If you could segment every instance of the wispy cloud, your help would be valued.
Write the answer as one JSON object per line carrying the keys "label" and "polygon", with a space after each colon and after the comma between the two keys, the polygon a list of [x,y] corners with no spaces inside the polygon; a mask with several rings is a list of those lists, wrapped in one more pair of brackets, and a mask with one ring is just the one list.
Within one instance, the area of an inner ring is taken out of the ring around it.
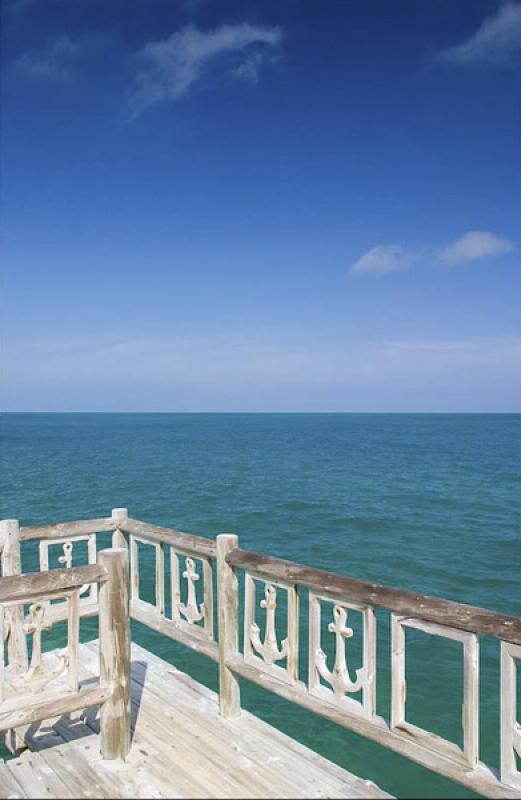
{"label": "wispy cloud", "polygon": [[92,43],[91,37],[73,38],[68,35],[62,35],[53,40],[43,47],[37,50],[26,51],[16,60],[15,65],[18,70],[31,79],[59,82],[66,82],[70,80],[79,60],[85,53]]}
{"label": "wispy cloud", "polygon": [[231,72],[236,78],[256,81],[261,62],[281,44],[282,30],[278,27],[265,27],[243,23],[235,25],[224,25],[214,30],[204,32],[190,25],[171,35],[167,40],[147,43],[138,54],[138,60],[141,65],[131,97],[132,117],[136,116],[149,106],[162,101],[174,101],[186,94],[195,83],[201,80],[212,66],[227,56],[239,56],[239,62]]}
{"label": "wispy cloud", "polygon": [[464,234],[451,244],[439,251],[438,256],[438,260],[443,263],[457,265],[495,255],[499,255],[513,251],[513,246],[512,242],[494,235],[492,233],[483,231],[472,231]]}
{"label": "wispy cloud", "polygon": [[439,54],[439,59],[450,63],[466,65],[479,63],[500,64],[508,64],[515,55],[521,53],[521,2],[506,2],[498,11],[496,15],[486,18],[477,31],[460,44],[443,50]]}
{"label": "wispy cloud", "polygon": [[363,255],[351,266],[350,271],[352,275],[382,275],[405,269],[412,264],[416,257],[415,252],[394,244],[392,245],[379,245],[372,248]]}
{"label": "wispy cloud", "polygon": [[520,382],[518,366],[521,355],[521,337],[399,338],[370,340],[322,338],[314,330],[312,339],[299,334],[284,343],[270,331],[242,331],[230,333],[139,338],[103,332],[62,342],[3,337],[3,407],[17,410],[104,409],[135,410],[282,410],[420,410],[431,409],[488,410],[511,410],[518,407]]}
{"label": "wispy cloud", "polygon": [[514,250],[514,244],[506,239],[485,231],[469,231],[462,235],[452,243],[442,248],[427,245],[415,250],[406,248],[400,245],[379,245],[370,249],[351,265],[349,272],[355,276],[381,276],[404,270],[421,259],[427,262],[457,265],[493,256],[497,256],[508,253]]}

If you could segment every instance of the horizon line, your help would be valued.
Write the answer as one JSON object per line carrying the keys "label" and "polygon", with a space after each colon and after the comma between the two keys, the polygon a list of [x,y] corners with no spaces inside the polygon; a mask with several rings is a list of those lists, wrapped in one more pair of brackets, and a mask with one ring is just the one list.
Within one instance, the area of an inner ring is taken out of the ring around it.
{"label": "horizon line", "polygon": [[296,415],[358,415],[362,414],[371,415],[384,414],[388,415],[413,414],[440,414],[477,415],[481,414],[496,415],[521,415],[521,409],[504,411],[490,410],[407,410],[351,411],[342,410],[326,411],[293,411],[289,410],[267,411],[228,410],[224,411],[207,410],[201,411],[190,411],[186,410],[180,411],[158,410],[153,411],[95,410],[81,410],[77,411],[63,410],[54,411],[28,410],[21,411],[13,410],[0,411],[0,416],[11,414],[78,414],[153,414],[176,415],[205,415],[209,414],[220,415],[283,415],[287,414]]}

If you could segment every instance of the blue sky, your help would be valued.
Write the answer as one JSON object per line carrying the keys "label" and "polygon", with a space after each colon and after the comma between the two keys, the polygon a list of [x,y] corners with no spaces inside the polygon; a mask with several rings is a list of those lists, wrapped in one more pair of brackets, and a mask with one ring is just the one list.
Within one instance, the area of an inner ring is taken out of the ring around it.
{"label": "blue sky", "polygon": [[2,284],[3,410],[93,411],[517,411],[521,409],[520,128],[521,3],[472,0],[276,0],[5,0],[3,5]]}

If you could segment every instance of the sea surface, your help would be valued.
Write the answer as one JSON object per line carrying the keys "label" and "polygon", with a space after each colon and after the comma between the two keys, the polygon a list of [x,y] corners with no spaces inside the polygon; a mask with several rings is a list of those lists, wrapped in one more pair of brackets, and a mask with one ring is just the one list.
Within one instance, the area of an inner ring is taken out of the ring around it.
{"label": "sea surface", "polygon": [[[127,507],[132,517],[211,537],[223,532],[237,533],[241,546],[362,579],[451,599],[521,616],[521,414],[106,414],[4,414],[1,418],[1,518],[18,518],[22,525],[110,515],[112,507]],[[378,746],[245,682],[241,698],[245,707],[332,760],[401,797],[471,797],[471,793]],[[408,717],[415,723],[461,743],[461,645],[415,631],[407,637]],[[492,765],[498,764],[498,646],[494,640],[481,639],[481,720],[482,758]],[[149,649],[170,660],[211,687],[216,688],[216,667],[203,657],[135,623],[133,637]],[[389,616],[378,613],[378,712],[389,717]],[[353,615],[352,663],[356,666],[359,626]],[[35,569],[34,548],[24,550],[24,569]],[[82,622],[82,639],[95,636],[95,621]],[[143,580],[153,583],[152,563]],[[303,629],[303,678],[306,673]]]}

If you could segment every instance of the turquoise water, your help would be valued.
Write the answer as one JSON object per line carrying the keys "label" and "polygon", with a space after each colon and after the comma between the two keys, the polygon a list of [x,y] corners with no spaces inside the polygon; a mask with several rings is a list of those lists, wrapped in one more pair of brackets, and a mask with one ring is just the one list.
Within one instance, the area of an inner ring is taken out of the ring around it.
{"label": "turquoise water", "polygon": [[[521,537],[521,415],[377,414],[7,414],[2,416],[1,517],[19,518],[22,525],[108,515],[113,507],[126,506],[133,517],[212,537],[221,532],[237,532],[241,546],[357,577],[520,615]],[[244,682],[243,705],[351,771],[371,779],[400,797],[468,797],[470,793],[385,750]],[[419,633],[408,638],[408,713],[410,720],[459,742],[461,677],[459,645]],[[498,646],[493,640],[481,640],[481,711],[482,755],[490,764],[498,763]],[[215,688],[217,668],[203,658],[137,624],[133,634],[138,641]],[[388,615],[378,614],[378,712],[389,716],[389,656]],[[85,638],[94,634],[93,621],[82,623]],[[25,551],[25,569],[35,569],[33,556]]]}

